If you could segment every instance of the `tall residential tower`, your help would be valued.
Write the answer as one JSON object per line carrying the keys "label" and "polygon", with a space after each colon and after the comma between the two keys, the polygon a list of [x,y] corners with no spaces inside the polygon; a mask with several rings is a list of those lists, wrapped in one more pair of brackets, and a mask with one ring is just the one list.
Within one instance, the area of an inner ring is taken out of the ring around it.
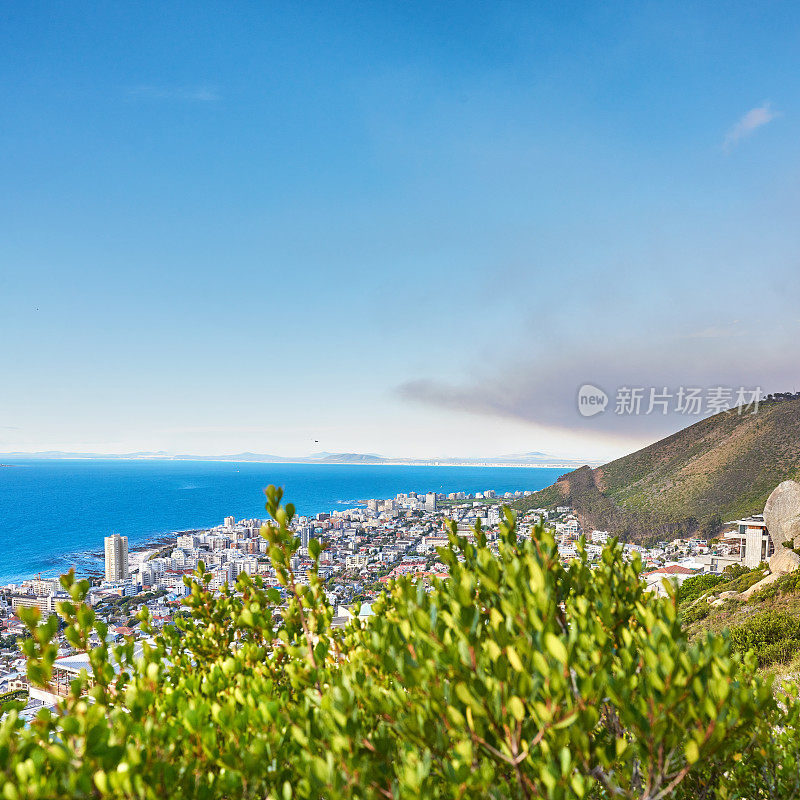
{"label": "tall residential tower", "polygon": [[116,534],[104,538],[105,548],[105,580],[108,582],[116,582],[125,580],[129,578],[128,557],[128,537]]}

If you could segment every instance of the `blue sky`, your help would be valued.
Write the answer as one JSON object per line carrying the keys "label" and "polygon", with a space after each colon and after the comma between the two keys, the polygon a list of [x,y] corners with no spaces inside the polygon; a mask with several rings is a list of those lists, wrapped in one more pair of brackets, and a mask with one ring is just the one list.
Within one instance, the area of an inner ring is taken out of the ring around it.
{"label": "blue sky", "polygon": [[582,419],[575,411],[575,392],[583,381],[599,385],[761,385],[768,390],[800,389],[796,368],[800,335],[799,7],[791,3],[253,3],[5,4],[0,12],[0,375],[0,452],[44,450],[308,453],[318,449],[416,456],[491,455],[538,450],[603,459],[686,423],[674,418]]}

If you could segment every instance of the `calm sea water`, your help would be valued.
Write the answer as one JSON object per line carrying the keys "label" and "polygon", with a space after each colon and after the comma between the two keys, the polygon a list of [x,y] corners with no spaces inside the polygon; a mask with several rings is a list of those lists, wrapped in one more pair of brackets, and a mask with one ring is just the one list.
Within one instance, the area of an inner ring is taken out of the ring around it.
{"label": "calm sea water", "polygon": [[350,507],[367,498],[388,498],[402,492],[507,491],[540,489],[554,482],[563,469],[526,468],[273,464],[178,461],[73,460],[16,460],[0,468],[0,585],[41,573],[55,576],[75,565],[78,572],[99,568],[103,537],[113,532],[128,536],[131,548],[170,532],[219,525],[225,516],[265,518],[263,490],[270,483],[285,487],[285,499],[294,503],[300,514],[312,514]]}

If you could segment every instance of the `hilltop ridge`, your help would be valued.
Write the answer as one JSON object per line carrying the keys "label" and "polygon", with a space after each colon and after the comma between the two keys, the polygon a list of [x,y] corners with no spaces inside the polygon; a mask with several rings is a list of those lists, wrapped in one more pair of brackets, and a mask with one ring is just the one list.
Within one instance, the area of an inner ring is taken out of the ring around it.
{"label": "hilltop ridge", "polygon": [[627,540],[643,540],[684,535],[697,530],[707,534],[715,533],[723,522],[739,516],[762,511],[770,492],[783,480],[800,478],[800,398],[789,395],[781,398],[764,401],[757,413],[738,414],[735,409],[702,420],[638,451],[596,468],[583,466],[560,477],[556,483],[516,504],[521,509],[570,505],[575,509],[584,527],[608,530]]}

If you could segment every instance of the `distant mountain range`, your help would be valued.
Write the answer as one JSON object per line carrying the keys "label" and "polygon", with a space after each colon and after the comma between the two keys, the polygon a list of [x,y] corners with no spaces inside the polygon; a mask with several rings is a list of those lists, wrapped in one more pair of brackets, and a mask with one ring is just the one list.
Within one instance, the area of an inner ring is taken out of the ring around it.
{"label": "distant mountain range", "polygon": [[361,464],[451,465],[476,466],[480,465],[529,466],[567,468],[577,467],[586,462],[539,452],[533,452],[486,458],[457,458],[447,457],[423,459],[386,457],[376,454],[322,452],[303,457],[289,457],[248,452],[226,455],[171,454],[163,451],[150,451],[121,454],[83,453],[58,451],[45,451],[30,453],[16,452],[0,454],[0,459],[143,459],[154,459],[272,463]]}
{"label": "distant mountain range", "polygon": [[577,512],[584,528],[608,530],[630,541],[671,538],[698,530],[709,534],[719,529],[721,523],[752,513],[760,513],[771,491],[783,480],[800,478],[800,398],[764,401],[756,414],[722,413],[705,419],[630,455],[593,469],[587,465],[561,476],[555,484],[515,504],[519,509],[571,505]]}

